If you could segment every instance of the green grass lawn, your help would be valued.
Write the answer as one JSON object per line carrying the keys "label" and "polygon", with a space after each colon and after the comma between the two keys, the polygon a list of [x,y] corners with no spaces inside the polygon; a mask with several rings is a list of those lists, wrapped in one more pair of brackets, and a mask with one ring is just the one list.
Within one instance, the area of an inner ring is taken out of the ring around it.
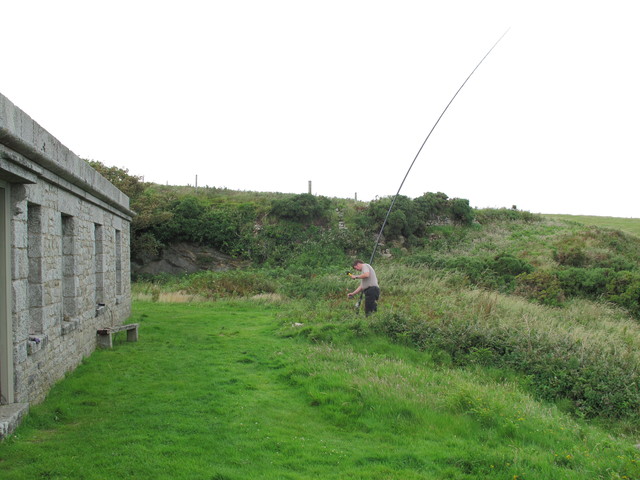
{"label": "green grass lawn", "polygon": [[612,217],[594,216],[576,215],[554,214],[543,214],[546,217],[562,220],[566,220],[583,224],[620,230],[633,235],[640,236],[640,218],[626,218]]}
{"label": "green grass lawn", "polygon": [[53,388],[44,404],[34,406],[16,433],[0,444],[0,478],[19,479],[365,479],[640,479],[639,453],[629,441],[569,417],[551,405],[539,403],[522,391],[517,382],[497,371],[478,369],[458,370],[436,365],[428,354],[391,344],[380,338],[367,336],[337,343],[314,343],[294,334],[295,328],[281,318],[275,305],[248,301],[231,303],[173,304],[135,302],[131,321],[140,322],[140,342],[126,344],[123,332],[112,350],[98,350],[74,372]]}

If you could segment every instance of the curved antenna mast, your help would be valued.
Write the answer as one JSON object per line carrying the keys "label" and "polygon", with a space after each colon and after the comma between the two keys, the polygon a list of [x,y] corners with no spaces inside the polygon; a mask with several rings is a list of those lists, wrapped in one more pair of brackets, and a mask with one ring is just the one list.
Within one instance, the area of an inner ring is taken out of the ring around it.
{"label": "curved antenna mast", "polygon": [[[388,219],[403,186],[418,157],[438,124],[459,93],[487,57],[504,37],[508,33],[509,29],[507,29],[494,44],[482,58],[457,90],[440,115],[429,132],[416,154],[407,171],[390,205],[376,239],[369,263],[372,264],[384,229],[387,223]],[[360,298],[356,305],[356,313],[359,309],[359,308],[363,294],[361,293]]]}
{"label": "curved antenna mast", "polygon": [[376,240],[369,264],[373,262],[381,236],[388,220],[391,211],[409,174],[426,143],[442,118],[459,93],[471,77],[501,40],[507,34],[508,30],[502,34],[502,35],[488,51],[476,66],[458,89],[444,109],[431,129],[417,152],[406,173],[388,210],[379,233]]}

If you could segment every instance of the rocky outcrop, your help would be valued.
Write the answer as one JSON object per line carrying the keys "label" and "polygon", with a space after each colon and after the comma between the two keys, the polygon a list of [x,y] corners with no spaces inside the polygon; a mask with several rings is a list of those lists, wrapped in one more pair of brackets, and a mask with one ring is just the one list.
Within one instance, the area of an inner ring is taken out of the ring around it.
{"label": "rocky outcrop", "polygon": [[179,274],[192,273],[205,270],[218,271],[224,271],[237,268],[243,265],[243,262],[222,253],[210,247],[184,243],[176,243],[166,247],[157,258],[147,260],[142,263],[132,262],[132,270],[134,274],[142,274],[155,275],[163,273],[174,274]]}

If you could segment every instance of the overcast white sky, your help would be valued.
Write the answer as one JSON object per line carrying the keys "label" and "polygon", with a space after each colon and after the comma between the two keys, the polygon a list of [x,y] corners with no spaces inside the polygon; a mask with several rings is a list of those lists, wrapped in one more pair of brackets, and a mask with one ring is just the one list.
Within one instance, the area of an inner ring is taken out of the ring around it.
{"label": "overcast white sky", "polygon": [[457,89],[496,40],[509,28],[509,32],[458,95],[423,150],[400,193],[414,198],[428,191],[466,198],[476,207],[516,207],[533,212],[640,217],[640,204],[637,197],[640,168],[640,16],[634,0],[558,0],[552,1],[480,0],[327,0],[143,1],[0,0],[1,40],[0,91],[79,156],[124,168],[148,181],[173,184],[198,184],[232,189],[305,193],[311,179],[314,194],[367,200],[395,194],[423,140]]}

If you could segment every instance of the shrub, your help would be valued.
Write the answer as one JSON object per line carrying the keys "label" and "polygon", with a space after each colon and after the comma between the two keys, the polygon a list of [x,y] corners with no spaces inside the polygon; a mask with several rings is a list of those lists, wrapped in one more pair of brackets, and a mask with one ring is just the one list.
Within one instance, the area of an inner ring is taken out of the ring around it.
{"label": "shrub", "polygon": [[299,194],[273,200],[270,213],[277,218],[302,223],[308,223],[325,220],[328,216],[330,204],[329,200],[325,197],[318,197],[311,194]]}
{"label": "shrub", "polygon": [[568,246],[564,245],[553,251],[553,259],[561,265],[575,267],[583,267],[587,265],[588,259],[583,247],[579,246]]}
{"label": "shrub", "polygon": [[[413,200],[405,196],[399,195],[396,199],[388,218],[384,233],[387,240],[401,238],[422,237],[430,226],[452,223],[460,225],[469,225],[473,222],[474,213],[467,199],[456,198],[450,199],[443,193],[426,193]],[[377,231],[379,231],[393,201],[393,197],[387,197],[370,202],[367,214],[372,220],[371,224],[378,225]],[[413,243],[417,243],[414,238]]]}
{"label": "shrub", "polygon": [[410,236],[417,227],[417,220],[411,199],[401,195],[396,198],[390,213],[389,210],[393,201],[393,197],[386,197],[370,202],[369,206],[366,212],[368,218],[367,227],[372,233],[379,232],[386,217],[388,219],[383,232],[386,240],[391,240]]}
{"label": "shrub", "polygon": [[469,200],[465,199],[458,198],[450,199],[449,206],[451,214],[451,218],[454,223],[461,225],[469,225],[473,222],[474,218],[474,213],[472,209],[469,204]]}
{"label": "shrub", "polygon": [[432,225],[447,222],[450,213],[449,208],[449,200],[447,195],[441,192],[434,193],[428,192],[414,200],[417,213],[425,225]]}
{"label": "shrub", "polygon": [[607,285],[611,276],[615,274],[612,269],[598,268],[566,268],[557,271],[556,275],[564,292],[569,296],[577,296],[594,299],[606,294]]}
{"label": "shrub", "polygon": [[640,274],[629,272],[620,272],[611,278],[606,287],[607,293],[607,297],[610,301],[619,305],[625,308],[637,318],[640,318]]}
{"label": "shrub", "polygon": [[477,222],[481,224],[486,224],[509,221],[508,222],[520,221],[528,223],[542,221],[543,217],[542,216],[525,211],[521,211],[516,209],[508,209],[504,208],[498,209],[491,209],[476,209],[474,212],[474,216]]}
{"label": "shrub", "polygon": [[556,276],[550,273],[543,271],[536,271],[529,273],[522,273],[515,278],[516,286],[514,292],[516,294],[535,301],[544,305],[555,306],[561,306],[565,299],[565,295]]}
{"label": "shrub", "polygon": [[157,257],[162,249],[163,245],[154,235],[149,232],[144,232],[137,237],[137,241],[131,243],[131,256],[134,261],[138,260],[143,261],[147,259],[152,259]]}
{"label": "shrub", "polygon": [[519,259],[508,253],[501,253],[496,255],[490,264],[490,268],[498,274],[504,276],[514,276],[514,277],[523,273],[529,273],[533,271],[533,266],[523,259]]}

